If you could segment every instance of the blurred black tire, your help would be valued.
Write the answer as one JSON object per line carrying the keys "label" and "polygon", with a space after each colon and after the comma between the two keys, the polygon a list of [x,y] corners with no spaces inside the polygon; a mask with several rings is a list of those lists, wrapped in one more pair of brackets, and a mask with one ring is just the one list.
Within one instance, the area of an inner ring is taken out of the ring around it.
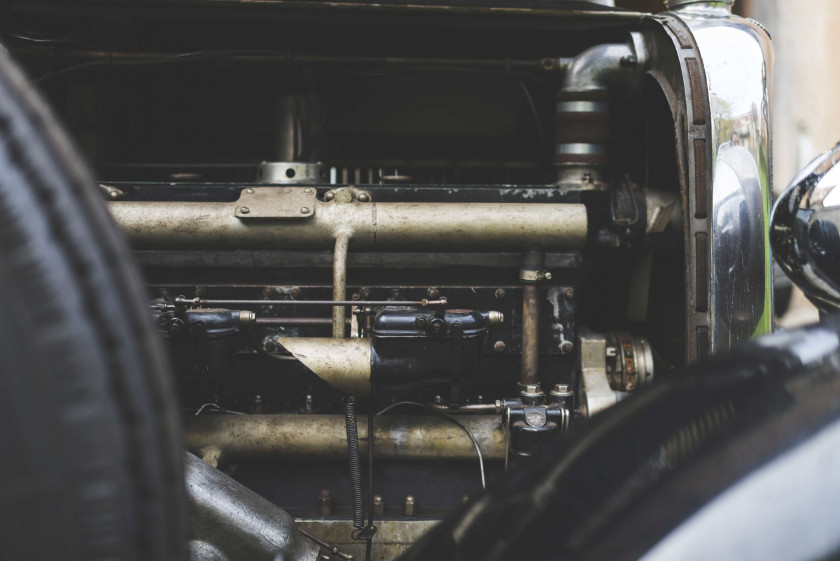
{"label": "blurred black tire", "polygon": [[172,560],[185,558],[186,526],[181,439],[164,355],[144,304],[146,298],[128,248],[111,219],[83,163],[46,106],[4,52],[0,56],[0,560]]}

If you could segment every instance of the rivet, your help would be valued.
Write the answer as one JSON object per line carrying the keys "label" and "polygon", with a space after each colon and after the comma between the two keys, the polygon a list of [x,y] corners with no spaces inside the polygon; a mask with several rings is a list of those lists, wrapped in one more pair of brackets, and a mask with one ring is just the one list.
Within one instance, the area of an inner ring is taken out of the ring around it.
{"label": "rivet", "polygon": [[302,207],[301,209],[301,213],[304,214],[308,214],[310,211],[311,210],[307,207]]}
{"label": "rivet", "polygon": [[249,194],[254,194],[254,189],[248,188],[250,189],[246,189],[246,193]]}
{"label": "rivet", "polygon": [[305,188],[304,192],[308,194],[311,194],[313,192],[312,189],[313,188]]}
{"label": "rivet", "polygon": [[249,214],[250,210],[248,207],[244,207],[244,206],[240,208],[240,213],[243,214]]}

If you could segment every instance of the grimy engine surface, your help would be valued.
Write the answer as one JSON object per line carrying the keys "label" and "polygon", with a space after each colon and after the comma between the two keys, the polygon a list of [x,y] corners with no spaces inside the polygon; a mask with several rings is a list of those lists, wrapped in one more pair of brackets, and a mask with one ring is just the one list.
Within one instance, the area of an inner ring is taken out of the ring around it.
{"label": "grimy engine surface", "polygon": [[[492,479],[586,419],[693,360],[769,329],[769,262],[742,257],[767,253],[759,218],[768,182],[766,109],[761,103],[738,115],[722,114],[708,89],[714,71],[701,56],[708,25],[703,13],[677,12],[654,16],[605,8],[571,9],[563,2],[508,8],[505,18],[471,0],[414,13],[412,5],[349,3],[341,9],[317,1],[253,6],[204,1],[178,7],[105,5],[96,13],[69,5],[59,20],[45,3],[14,14],[1,24],[11,52],[26,65],[90,159],[114,218],[127,235],[149,285],[150,312],[170,350],[188,449],[206,462],[188,466],[188,476],[220,486],[214,466],[276,505],[246,494],[194,496],[196,556],[211,550],[235,560],[231,542],[261,556],[285,537],[254,538],[245,527],[279,505],[331,556],[360,555],[375,524],[375,558],[389,560]],[[248,504],[235,541],[217,530],[231,500]],[[725,203],[712,193],[713,161],[728,165],[737,180],[713,193],[728,193]],[[749,295],[734,304],[731,293]]]}

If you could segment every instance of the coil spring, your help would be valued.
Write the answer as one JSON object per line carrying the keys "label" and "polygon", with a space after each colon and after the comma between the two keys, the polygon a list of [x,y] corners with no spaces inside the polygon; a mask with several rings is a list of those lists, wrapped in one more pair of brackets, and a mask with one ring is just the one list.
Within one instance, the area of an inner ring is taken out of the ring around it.
{"label": "coil spring", "polygon": [[361,469],[356,414],[355,401],[353,397],[348,397],[345,406],[345,414],[346,430],[353,505],[353,527],[361,530],[364,526],[364,518],[363,503],[361,481]]}

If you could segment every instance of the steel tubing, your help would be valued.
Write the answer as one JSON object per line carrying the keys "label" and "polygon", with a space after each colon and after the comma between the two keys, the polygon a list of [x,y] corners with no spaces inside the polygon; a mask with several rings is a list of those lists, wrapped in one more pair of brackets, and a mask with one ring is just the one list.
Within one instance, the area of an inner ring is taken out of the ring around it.
{"label": "steel tubing", "polygon": [[[220,453],[222,458],[270,459],[313,459],[338,460],[347,458],[347,442],[343,415],[286,414],[276,415],[218,415],[192,416],[185,421],[186,448],[200,456],[209,452]],[[376,459],[423,460],[433,459],[462,460],[477,459],[475,448],[463,429],[445,418],[425,415],[382,415],[374,418],[374,450]],[[485,459],[502,460],[505,454],[505,433],[500,415],[466,415],[457,417],[473,434]],[[358,425],[361,455],[366,454],[368,438],[366,423]]]}
{"label": "steel tubing", "polygon": [[272,219],[243,219],[235,215],[236,202],[159,202],[118,201],[109,203],[110,211],[136,249],[334,249],[336,235],[344,231],[350,235],[354,250],[385,249],[457,250],[466,249],[499,251],[529,247],[548,249],[575,249],[585,246],[587,231],[587,211],[582,204],[472,203],[337,203],[316,201],[311,215],[298,218]]}

